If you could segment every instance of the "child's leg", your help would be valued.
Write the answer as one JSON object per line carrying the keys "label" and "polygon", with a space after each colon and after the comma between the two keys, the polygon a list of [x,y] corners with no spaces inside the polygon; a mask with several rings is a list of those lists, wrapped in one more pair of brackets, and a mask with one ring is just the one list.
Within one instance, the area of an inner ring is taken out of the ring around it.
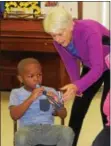
{"label": "child's leg", "polygon": [[47,125],[43,125],[43,136],[42,134],[43,138],[43,142],[42,144],[50,145],[63,146],[72,146],[73,141],[74,137],[74,135],[73,131],[70,127],[66,127],[61,125],[52,125],[54,126]]}
{"label": "child's leg", "polygon": [[22,128],[16,132],[15,137],[15,146],[28,146],[40,144],[49,145],[66,146],[72,146],[73,141],[74,137],[74,135],[73,131],[70,127],[66,127],[61,125],[53,126],[47,124],[45,125],[36,125]]}
{"label": "child's leg", "polygon": [[30,146],[40,144],[42,140],[41,137],[42,139],[42,134],[41,136],[42,132],[41,125],[35,125],[31,126],[27,126],[23,128],[21,128],[15,133],[15,137],[14,142],[15,142],[15,146]]}

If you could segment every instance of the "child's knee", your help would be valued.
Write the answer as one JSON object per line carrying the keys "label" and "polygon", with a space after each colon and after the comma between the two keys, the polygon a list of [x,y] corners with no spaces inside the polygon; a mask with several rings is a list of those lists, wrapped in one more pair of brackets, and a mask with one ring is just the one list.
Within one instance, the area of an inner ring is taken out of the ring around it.
{"label": "child's knee", "polygon": [[23,146],[27,143],[28,135],[28,131],[18,131],[17,133],[16,131],[15,138],[15,144],[18,145]]}
{"label": "child's knee", "polygon": [[66,128],[63,128],[63,133],[62,131],[64,138],[65,139],[69,141],[71,140],[71,142],[74,138],[74,134],[75,135],[72,129],[73,128],[68,127],[64,127]]}

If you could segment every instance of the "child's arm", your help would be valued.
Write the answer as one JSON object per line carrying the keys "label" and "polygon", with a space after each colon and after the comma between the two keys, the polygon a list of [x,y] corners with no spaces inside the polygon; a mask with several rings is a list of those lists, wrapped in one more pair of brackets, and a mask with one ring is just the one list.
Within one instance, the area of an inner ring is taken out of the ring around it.
{"label": "child's arm", "polygon": [[67,115],[67,111],[65,107],[60,108],[62,109],[56,110],[55,111],[53,114],[55,116],[59,116],[59,117],[64,119]]}
{"label": "child's arm", "polygon": [[44,89],[42,87],[40,88],[34,89],[31,95],[24,101],[22,101],[24,102],[18,105],[12,105],[14,104],[10,105],[9,110],[10,108],[10,114],[13,120],[17,120],[21,118],[28,109],[33,102],[41,95],[42,95],[42,93]]}
{"label": "child's arm", "polygon": [[30,99],[32,98],[29,98],[25,100],[22,104],[18,105],[12,105],[9,107],[10,111],[10,114],[13,120],[17,120],[21,118],[27,110],[32,103],[34,101]]}

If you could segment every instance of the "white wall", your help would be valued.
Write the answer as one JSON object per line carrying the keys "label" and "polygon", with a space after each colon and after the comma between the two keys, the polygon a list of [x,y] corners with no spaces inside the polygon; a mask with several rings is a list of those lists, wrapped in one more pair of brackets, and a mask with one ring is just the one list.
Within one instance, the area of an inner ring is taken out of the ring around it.
{"label": "white wall", "polygon": [[108,29],[110,26],[110,19],[109,16],[110,18],[109,12],[110,14],[110,5],[111,7],[110,2],[103,2],[102,5],[102,24],[106,26]]}
{"label": "white wall", "polygon": [[108,28],[109,28],[109,8],[110,2],[83,2],[83,19],[87,18],[96,20],[103,24],[104,25]]}
{"label": "white wall", "polygon": [[77,18],[78,14],[78,10],[77,9],[78,7],[77,2],[59,2],[59,5],[64,6],[64,8],[66,8],[71,14],[73,18]]}
{"label": "white wall", "polygon": [[[69,11],[74,18],[77,18],[78,14],[77,7],[77,2],[58,2],[58,5],[62,6]],[[41,11],[43,15],[45,13],[46,14],[49,10],[51,7],[47,7],[43,6],[45,5],[45,2],[42,2],[41,5]]]}
{"label": "white wall", "polygon": [[[83,19],[87,18],[89,19],[93,19],[98,21],[104,25],[108,28],[109,28],[109,8],[110,2],[94,2],[96,1],[90,2],[85,2],[87,1],[83,2]],[[74,1],[70,2],[62,2],[64,1],[60,2],[59,0],[58,4],[65,7],[72,15],[75,19],[76,17],[77,19],[78,13],[77,7],[78,9],[77,3],[76,1],[72,2]],[[41,5],[41,9],[42,13],[46,13],[45,14],[49,11],[50,7],[46,7],[44,6],[45,2],[42,2]]]}

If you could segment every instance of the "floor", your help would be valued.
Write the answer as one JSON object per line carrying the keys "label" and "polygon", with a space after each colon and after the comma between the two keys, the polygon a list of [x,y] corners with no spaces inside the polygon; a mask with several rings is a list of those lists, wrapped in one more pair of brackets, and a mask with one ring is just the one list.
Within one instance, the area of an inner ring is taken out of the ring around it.
{"label": "floor", "polygon": [[[84,120],[84,121],[80,135],[79,140],[77,146],[91,146],[91,144],[93,140],[97,134],[102,128],[102,124],[101,119],[99,107],[100,103],[101,91],[100,93],[99,91],[93,100],[90,107],[88,112]],[[9,92],[2,92],[1,95],[1,146],[13,146],[13,122],[11,118],[10,117],[8,108]],[[65,125],[68,125],[69,117],[70,117],[70,113],[72,102],[72,100],[70,100],[70,101],[65,104],[67,105],[65,105],[68,111],[68,115],[66,119],[65,120]],[[60,122],[59,118],[55,118],[55,124],[60,124]]]}

